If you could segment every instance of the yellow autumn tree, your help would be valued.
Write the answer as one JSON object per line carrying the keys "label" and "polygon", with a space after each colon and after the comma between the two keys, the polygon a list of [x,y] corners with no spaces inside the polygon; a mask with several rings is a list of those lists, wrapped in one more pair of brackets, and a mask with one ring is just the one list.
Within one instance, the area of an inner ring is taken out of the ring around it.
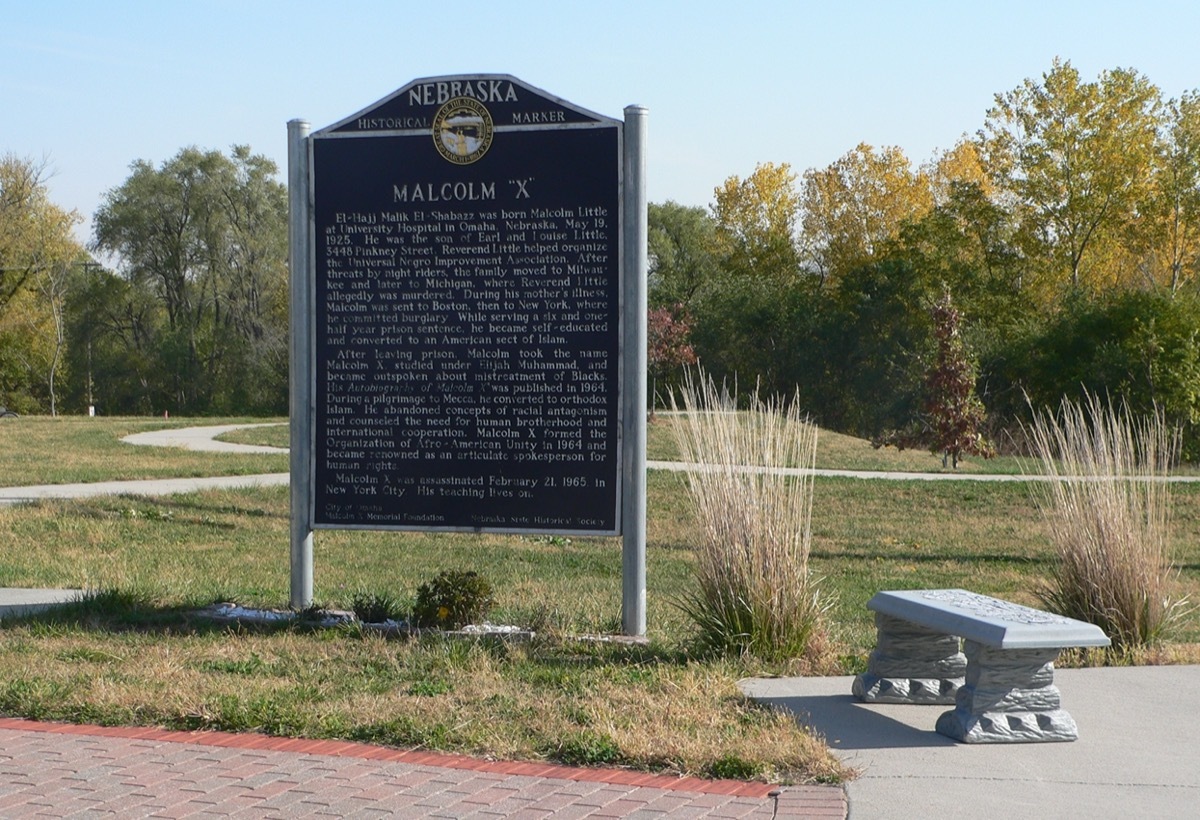
{"label": "yellow autumn tree", "polygon": [[801,199],[804,255],[806,264],[826,282],[836,282],[850,271],[872,260],[885,241],[896,236],[902,225],[925,215],[933,207],[933,195],[928,177],[924,172],[914,169],[900,147],[886,147],[878,150],[864,142],[825,169],[809,171],[805,174]]}
{"label": "yellow autumn tree", "polygon": [[1148,198],[1139,207],[1126,244],[1132,257],[1129,263],[1135,269],[1135,284],[1165,289],[1173,294],[1189,283],[1200,280],[1200,94],[1192,92],[1166,104],[1165,120]]}
{"label": "yellow autumn tree", "polygon": [[956,185],[976,185],[985,199],[992,200],[996,193],[996,187],[986,166],[978,143],[964,138],[952,148],[938,155],[925,170],[934,204],[938,206],[947,205],[953,197],[953,190]]}
{"label": "yellow autumn tree", "polygon": [[795,187],[796,176],[788,164],[762,163],[745,180],[731,175],[714,193],[713,215],[715,223],[714,241],[716,253],[726,270],[737,273],[786,278],[796,276],[800,269],[795,235],[799,214],[799,199]]}
{"label": "yellow autumn tree", "polygon": [[0,316],[12,305],[14,299],[36,276],[73,261],[82,250],[70,233],[81,218],[74,212],[67,212],[50,202],[45,181],[47,173],[45,164],[8,154],[0,157]]}
{"label": "yellow autumn tree", "polygon": [[1152,190],[1161,108],[1160,91],[1135,70],[1117,69],[1103,72],[1096,81],[1085,81],[1070,63],[1056,60],[1040,81],[1027,79],[1019,88],[997,96],[981,134],[983,151],[1017,220],[1019,241],[1024,253],[1051,286],[1102,290],[1122,283],[1128,276],[1128,257],[1125,247],[1138,214]]}
{"label": "yellow autumn tree", "polygon": [[8,154],[0,158],[0,404],[26,411],[43,409],[43,400],[55,411],[56,381],[63,368],[65,284],[71,269],[83,259],[83,249],[71,234],[80,217],[77,213],[63,210],[50,201],[46,183],[46,164]]}

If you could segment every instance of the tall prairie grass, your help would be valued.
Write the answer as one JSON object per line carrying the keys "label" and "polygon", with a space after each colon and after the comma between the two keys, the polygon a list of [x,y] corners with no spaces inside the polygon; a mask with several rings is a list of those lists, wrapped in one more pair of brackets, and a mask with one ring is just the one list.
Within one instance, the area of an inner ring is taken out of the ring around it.
{"label": "tall prairie grass", "polygon": [[1047,411],[1036,413],[1029,435],[1043,472],[1049,480],[1037,485],[1037,498],[1058,557],[1052,575],[1040,596],[1045,604],[1061,614],[1095,623],[1109,635],[1117,649],[1159,643],[1187,611],[1186,601],[1172,596],[1179,573],[1172,563],[1169,544],[1172,508],[1170,487],[1165,480],[1179,453],[1179,437],[1159,412],[1135,419],[1128,411],[1089,395],[1081,403],[1064,400],[1057,415]]}
{"label": "tall prairie grass", "polygon": [[744,653],[771,660],[802,659],[815,666],[823,662],[829,646],[824,618],[827,607],[809,568],[814,483],[812,472],[787,475],[767,468],[791,466],[814,468],[818,428],[799,416],[797,401],[761,400],[755,391],[745,412],[739,412],[734,396],[701,371],[685,380],[678,399],[672,394],[672,409],[683,414],[672,428],[682,460],[705,467],[688,472],[688,490],[695,507],[698,535],[695,550],[695,590],[681,594],[680,607],[699,629],[700,643],[707,649],[728,653]]}

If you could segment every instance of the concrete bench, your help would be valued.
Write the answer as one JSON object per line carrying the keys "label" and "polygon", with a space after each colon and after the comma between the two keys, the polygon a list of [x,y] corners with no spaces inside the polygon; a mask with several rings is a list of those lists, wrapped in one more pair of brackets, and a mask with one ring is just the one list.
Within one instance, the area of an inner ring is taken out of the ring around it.
{"label": "concrete bench", "polygon": [[953,704],[956,708],[939,716],[936,731],[964,743],[1072,741],[1078,736],[1075,720],[1062,708],[1059,691],[1053,684],[1053,663],[1063,648],[1110,646],[1110,639],[1095,625],[959,589],[887,591],[877,593],[866,605],[876,613],[878,643],[868,662],[868,671],[854,679],[853,693],[860,701],[878,703]]}

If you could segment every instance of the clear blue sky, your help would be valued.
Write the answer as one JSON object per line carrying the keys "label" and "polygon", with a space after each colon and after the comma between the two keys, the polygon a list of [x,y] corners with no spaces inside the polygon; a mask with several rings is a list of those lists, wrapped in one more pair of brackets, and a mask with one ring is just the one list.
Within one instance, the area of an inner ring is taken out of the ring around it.
{"label": "clear blue sky", "polygon": [[750,174],[758,162],[788,162],[798,173],[828,165],[860,143],[899,146],[917,164],[980,128],[994,96],[1046,72],[1056,56],[1069,60],[1088,80],[1115,66],[1139,70],[1171,98],[1200,86],[1200,3],[1168,0],[1054,0],[861,2],[604,0],[595,2],[524,0],[413,2],[406,0],[0,0],[0,152],[50,162],[53,201],[90,219],[106,190],[122,184],[136,158],[159,164],[187,145],[219,149],[242,143],[276,160],[285,179],[287,120],[303,117],[316,129],[337,121],[420,76],[504,72],[591,110],[619,118],[629,103],[649,107],[649,199],[705,206],[726,176]]}

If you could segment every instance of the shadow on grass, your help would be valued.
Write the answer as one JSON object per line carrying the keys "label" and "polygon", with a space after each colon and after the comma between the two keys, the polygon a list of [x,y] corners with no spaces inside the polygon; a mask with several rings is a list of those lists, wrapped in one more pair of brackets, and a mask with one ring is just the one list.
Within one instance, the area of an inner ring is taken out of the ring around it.
{"label": "shadow on grass", "polygon": [[117,496],[130,501],[135,501],[141,506],[163,510],[177,510],[199,516],[199,523],[217,523],[205,520],[206,516],[237,516],[255,518],[289,519],[291,514],[286,510],[273,511],[259,507],[217,503],[204,493],[190,493],[177,495],[152,497],[144,496]]}
{"label": "shadow on grass", "polygon": [[[452,642],[503,649],[509,641],[504,632],[483,632],[476,634],[430,630],[377,630],[356,620],[332,619],[329,611],[314,607],[305,611],[271,610],[280,617],[268,618],[225,616],[205,611],[220,602],[162,605],[149,592],[121,589],[108,589],[85,593],[80,600],[56,604],[38,612],[9,616],[0,621],[0,630],[20,626],[51,630],[69,629],[90,632],[116,634],[132,632],[170,637],[239,633],[260,634],[338,632],[353,640],[372,634],[398,640],[429,643]],[[634,668],[656,664],[684,665],[696,658],[685,647],[649,642],[630,642],[613,635],[611,639],[556,634],[536,635],[529,641],[537,661],[548,676],[598,668],[617,663]]]}
{"label": "shadow on grass", "polygon": [[160,634],[164,637],[187,635],[223,634],[232,630],[261,633],[322,629],[315,620],[301,615],[285,620],[262,622],[232,621],[209,616],[202,611],[208,604],[188,603],[169,605],[158,604],[150,593],[124,589],[106,589],[85,592],[79,600],[55,604],[36,612],[6,617],[0,624],[0,631],[19,626],[50,630],[71,629],[87,632],[103,632],[115,634],[131,632]]}

